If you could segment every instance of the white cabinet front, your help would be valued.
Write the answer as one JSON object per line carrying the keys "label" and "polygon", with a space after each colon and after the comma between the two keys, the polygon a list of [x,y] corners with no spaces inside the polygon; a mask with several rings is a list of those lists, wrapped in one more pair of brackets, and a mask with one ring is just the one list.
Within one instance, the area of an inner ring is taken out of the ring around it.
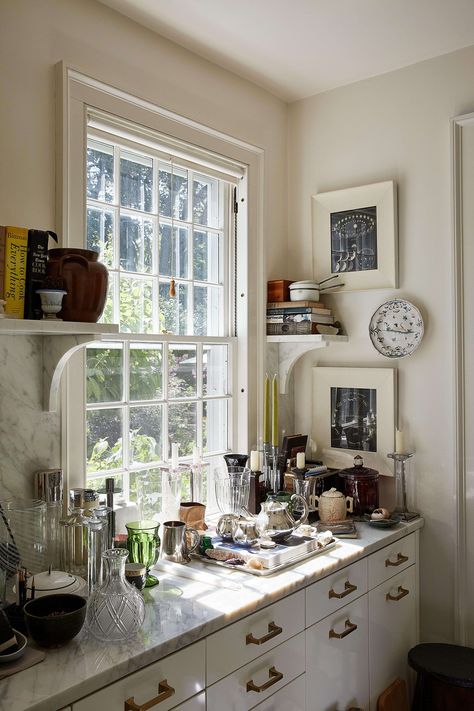
{"label": "white cabinet front", "polygon": [[368,596],[365,595],[317,623],[306,630],[306,711],[336,711],[354,706],[359,706],[367,709],[369,700],[368,647]]}
{"label": "white cabinet front", "polygon": [[[305,676],[304,674],[271,696],[266,700],[254,708],[253,711],[306,711],[305,694]],[[208,708],[208,711],[213,711],[212,709]]]}
{"label": "white cabinet front", "polygon": [[369,593],[369,661],[371,709],[376,710],[378,695],[398,677],[409,681],[409,668],[407,662],[407,653],[417,642],[417,611],[416,566],[412,566],[400,574],[383,583]]}
{"label": "white cabinet front", "polygon": [[[202,692],[182,704],[178,706],[173,708],[172,711],[206,711],[206,696],[205,692]],[[156,706],[156,711],[159,711],[159,706]]]}
{"label": "white cabinet front", "polygon": [[207,688],[207,711],[247,711],[253,708],[279,690],[305,671],[305,633],[302,632],[214,684]]}
{"label": "white cabinet front", "polygon": [[73,704],[73,711],[126,711],[142,706],[149,708],[155,706],[161,711],[169,711],[204,689],[205,685],[205,644],[202,640],[119,680],[81,700]]}

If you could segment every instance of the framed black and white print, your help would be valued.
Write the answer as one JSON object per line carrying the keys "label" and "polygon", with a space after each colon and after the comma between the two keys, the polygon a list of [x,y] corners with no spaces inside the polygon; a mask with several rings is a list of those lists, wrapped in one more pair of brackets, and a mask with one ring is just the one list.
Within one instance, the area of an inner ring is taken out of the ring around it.
{"label": "framed black and white print", "polygon": [[316,281],[320,281],[332,274],[340,274],[344,285],[331,291],[343,291],[398,287],[397,260],[397,207],[396,186],[393,180],[380,183],[318,194],[312,197],[314,276]]}
{"label": "framed black and white print", "polygon": [[386,457],[387,453],[393,451],[395,426],[395,402],[396,370],[391,368],[358,368],[324,367],[313,367],[313,409],[311,437],[318,443],[318,454],[327,466],[339,468],[351,466],[353,456],[362,455],[365,465],[376,469],[382,474],[392,476],[393,472]]}

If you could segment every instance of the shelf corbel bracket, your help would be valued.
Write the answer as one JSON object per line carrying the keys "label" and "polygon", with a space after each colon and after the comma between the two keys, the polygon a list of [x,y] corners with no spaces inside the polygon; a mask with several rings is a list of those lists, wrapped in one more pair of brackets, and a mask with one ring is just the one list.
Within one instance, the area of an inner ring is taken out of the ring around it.
{"label": "shelf corbel bracket", "polygon": [[295,363],[306,353],[315,350],[315,348],[323,348],[329,345],[328,341],[321,341],[316,343],[280,342],[271,345],[278,349],[279,373],[279,387],[281,396],[288,394],[289,379]]}
{"label": "shelf corbel bracket", "polygon": [[62,374],[68,361],[75,352],[91,343],[105,340],[102,335],[86,334],[88,335],[59,335],[43,339],[43,396],[44,410],[50,412],[57,412],[59,405],[59,393]]}

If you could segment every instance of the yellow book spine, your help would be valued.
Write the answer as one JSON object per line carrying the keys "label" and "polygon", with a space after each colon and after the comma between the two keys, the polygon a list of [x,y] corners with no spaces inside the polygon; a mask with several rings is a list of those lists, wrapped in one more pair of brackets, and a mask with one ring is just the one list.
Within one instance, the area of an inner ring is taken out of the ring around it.
{"label": "yellow book spine", "polygon": [[26,270],[28,235],[28,228],[12,227],[6,226],[5,255],[4,298],[6,302],[5,309],[5,313],[16,318],[24,318],[24,313]]}

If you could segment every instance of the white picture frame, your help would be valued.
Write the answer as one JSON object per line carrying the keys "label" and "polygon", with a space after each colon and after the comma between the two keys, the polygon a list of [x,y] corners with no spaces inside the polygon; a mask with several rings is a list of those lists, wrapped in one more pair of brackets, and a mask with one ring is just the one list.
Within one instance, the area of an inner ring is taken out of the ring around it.
{"label": "white picture frame", "polygon": [[319,282],[331,275],[339,273],[345,286],[331,289],[331,293],[348,291],[398,287],[397,204],[397,190],[395,181],[384,182],[316,194],[312,198],[313,259],[314,279]]}
{"label": "white picture frame", "polygon": [[[397,381],[395,368],[352,368],[319,366],[313,368],[312,392],[313,396],[312,428],[311,435],[318,445],[317,455],[328,467],[343,468],[352,466],[354,457],[358,455],[362,456],[365,466],[378,470],[380,474],[393,477],[393,471],[386,454],[394,451],[396,387]],[[334,446],[336,442],[340,442],[342,446]]]}

